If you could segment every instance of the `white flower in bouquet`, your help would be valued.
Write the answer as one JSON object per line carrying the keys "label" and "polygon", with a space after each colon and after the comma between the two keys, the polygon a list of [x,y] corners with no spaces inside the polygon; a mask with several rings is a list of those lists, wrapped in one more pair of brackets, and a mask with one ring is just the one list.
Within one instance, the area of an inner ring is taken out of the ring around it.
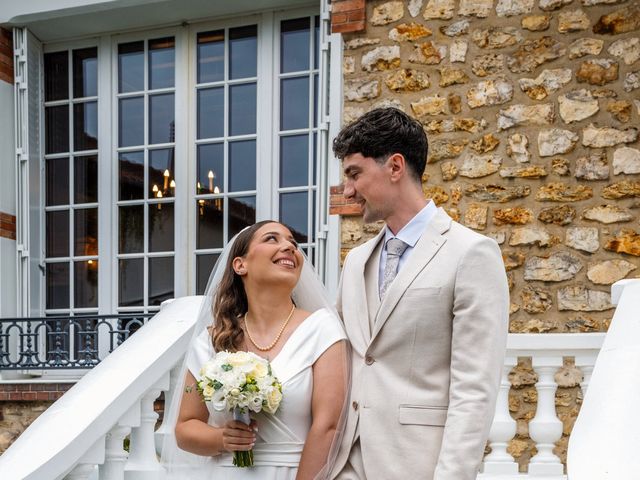
{"label": "white flower in bouquet", "polygon": [[[261,357],[251,352],[240,351],[231,353],[226,351],[216,353],[214,357],[203,365],[200,371],[201,380],[197,382],[197,388],[205,401],[210,402],[216,411],[233,411],[235,418],[250,424],[249,411],[257,413],[264,411],[272,414],[276,412],[282,400],[282,386],[271,370],[269,362]],[[247,452],[234,452],[234,465],[242,467],[253,465],[253,451]]]}

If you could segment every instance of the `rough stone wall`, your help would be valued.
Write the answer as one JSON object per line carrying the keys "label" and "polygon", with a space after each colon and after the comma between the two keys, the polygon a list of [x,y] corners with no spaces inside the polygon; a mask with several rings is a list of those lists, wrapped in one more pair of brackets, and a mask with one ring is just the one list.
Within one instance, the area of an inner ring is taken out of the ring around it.
{"label": "rough stone wall", "polygon": [[[415,0],[407,1],[369,1],[366,5],[366,31],[344,35],[344,122],[348,123],[373,107],[393,105],[415,116],[423,125],[431,143],[423,191],[460,223],[496,239],[502,249],[511,289],[511,332],[546,333],[606,331],[611,318],[610,285],[618,280],[640,275],[640,144],[638,140],[640,109],[640,2],[609,0]],[[535,451],[526,426],[535,413],[535,376],[528,362],[522,362],[512,371],[511,412],[518,422],[518,434],[509,448],[523,466]],[[555,451],[565,460],[567,438],[579,409],[581,372],[569,361],[556,375],[560,385],[555,401],[566,433]],[[340,187],[333,187],[331,212],[342,215],[342,256],[380,231],[381,224],[364,225],[355,207],[341,197]]]}
{"label": "rough stone wall", "polygon": [[16,402],[2,402],[0,413],[0,454],[2,454],[29,425],[54,402],[48,401],[38,401],[34,402],[28,401],[18,401]]}

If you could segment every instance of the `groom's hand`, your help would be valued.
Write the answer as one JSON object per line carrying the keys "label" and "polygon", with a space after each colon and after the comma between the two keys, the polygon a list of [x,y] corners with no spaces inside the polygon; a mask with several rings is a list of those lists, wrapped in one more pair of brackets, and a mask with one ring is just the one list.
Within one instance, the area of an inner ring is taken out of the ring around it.
{"label": "groom's hand", "polygon": [[222,431],[223,447],[227,452],[244,451],[251,450],[255,444],[257,427],[255,420],[252,420],[250,425],[247,425],[242,422],[233,420],[226,423]]}

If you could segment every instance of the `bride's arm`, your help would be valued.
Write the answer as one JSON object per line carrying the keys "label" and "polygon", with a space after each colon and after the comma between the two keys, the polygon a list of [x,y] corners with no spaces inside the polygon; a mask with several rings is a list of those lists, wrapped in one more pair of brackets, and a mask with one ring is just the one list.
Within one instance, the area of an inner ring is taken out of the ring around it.
{"label": "bride's arm", "polygon": [[328,348],[318,359],[313,366],[312,422],[303,450],[296,480],[311,480],[318,474],[327,461],[328,454],[338,426],[342,407],[346,392],[345,347],[344,341],[340,341]]}
{"label": "bride's arm", "polygon": [[[178,446],[183,450],[202,456],[215,456],[225,452],[250,450],[255,442],[255,434],[251,427],[240,422],[232,421],[226,424],[224,428],[216,428],[207,424],[209,412],[196,389],[192,388],[184,392],[176,425],[175,434]],[[187,371],[185,385],[195,385],[196,381],[192,374]]]}

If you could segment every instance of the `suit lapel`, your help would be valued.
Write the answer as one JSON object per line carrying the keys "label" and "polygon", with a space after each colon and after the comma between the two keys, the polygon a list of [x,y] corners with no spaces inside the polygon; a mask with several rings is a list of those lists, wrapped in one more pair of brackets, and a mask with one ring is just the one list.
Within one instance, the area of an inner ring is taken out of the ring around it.
{"label": "suit lapel", "polygon": [[440,207],[437,213],[431,220],[401,269],[383,299],[377,314],[375,323],[370,342],[373,342],[406,290],[417,276],[434,257],[446,240],[442,234],[450,228],[451,219]]}

